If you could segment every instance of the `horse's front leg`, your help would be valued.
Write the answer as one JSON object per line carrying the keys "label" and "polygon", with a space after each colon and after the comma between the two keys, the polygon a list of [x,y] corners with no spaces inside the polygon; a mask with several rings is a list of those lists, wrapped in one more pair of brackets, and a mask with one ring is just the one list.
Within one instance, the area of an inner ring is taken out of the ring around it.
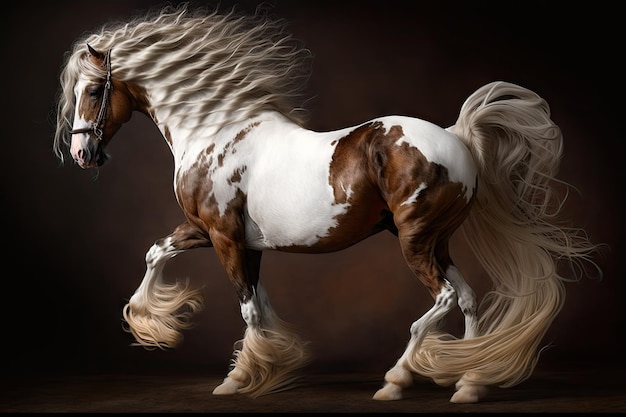
{"label": "horse's front leg", "polygon": [[173,257],[187,250],[199,247],[208,247],[212,246],[210,239],[188,223],[183,223],[176,228],[173,233],[155,242],[146,254],[146,272],[140,285],[123,309],[123,316],[128,326],[126,330],[132,334],[139,345],[146,347],[171,348],[179,344],[183,338],[181,330],[191,327],[190,317],[203,308],[203,298],[201,290],[190,288],[189,281],[170,284],[163,281],[163,269],[167,261]]}
{"label": "horse's front leg", "polygon": [[224,381],[214,389],[213,394],[220,395],[242,393],[255,397],[282,389],[289,389],[297,379],[293,372],[310,362],[307,346],[291,328],[288,324],[279,319],[270,305],[267,295],[259,282],[259,273],[262,252],[245,248],[239,239],[235,240],[221,233],[215,232],[211,234],[216,252],[236,290],[240,303],[242,317],[246,325],[244,336],[237,344],[231,369]]}

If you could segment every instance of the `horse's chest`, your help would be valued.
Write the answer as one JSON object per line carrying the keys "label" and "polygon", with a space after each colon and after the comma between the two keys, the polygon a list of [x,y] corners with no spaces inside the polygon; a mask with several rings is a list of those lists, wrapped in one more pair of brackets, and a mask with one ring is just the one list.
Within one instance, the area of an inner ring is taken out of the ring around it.
{"label": "horse's chest", "polygon": [[213,218],[217,218],[225,216],[227,212],[240,211],[243,203],[242,194],[245,194],[245,175],[247,168],[244,162],[234,163],[230,160],[225,163],[223,154],[213,152],[215,147],[211,146],[197,154],[188,157],[192,162],[184,160],[176,168],[175,192],[180,205],[188,215],[203,217],[206,223]]}

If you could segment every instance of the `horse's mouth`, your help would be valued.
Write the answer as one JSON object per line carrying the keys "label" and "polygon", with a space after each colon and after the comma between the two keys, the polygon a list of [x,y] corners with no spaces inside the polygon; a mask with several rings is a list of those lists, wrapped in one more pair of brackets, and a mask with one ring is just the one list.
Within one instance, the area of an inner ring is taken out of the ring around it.
{"label": "horse's mouth", "polygon": [[80,157],[74,157],[75,162],[83,169],[96,168],[101,166],[109,160],[109,156],[105,150],[103,144],[99,143],[94,151],[91,153],[92,157],[88,159],[84,159]]}
{"label": "horse's mouth", "polygon": [[103,165],[109,159],[109,155],[105,152],[104,147],[103,145],[99,144],[96,151],[95,158],[96,165],[99,167]]}

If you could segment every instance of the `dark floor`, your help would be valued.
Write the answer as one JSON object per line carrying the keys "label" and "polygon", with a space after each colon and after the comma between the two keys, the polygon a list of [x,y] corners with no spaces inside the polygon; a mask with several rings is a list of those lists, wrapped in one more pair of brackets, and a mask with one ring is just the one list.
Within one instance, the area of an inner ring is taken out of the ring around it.
{"label": "dark floor", "polygon": [[300,387],[288,391],[271,394],[254,399],[241,395],[229,396],[214,396],[210,393],[221,381],[224,376],[168,373],[133,375],[97,375],[57,377],[25,377],[5,379],[0,397],[0,412],[56,412],[118,412],[122,413],[161,412],[386,412],[394,413],[405,412],[437,413],[468,412],[494,413],[499,412],[556,412],[579,413],[595,412],[626,413],[626,385],[624,381],[625,372],[624,368],[561,366],[556,369],[537,369],[532,377],[518,386],[507,389],[494,388],[487,400],[477,404],[455,404],[448,402],[453,389],[438,386],[425,379],[418,379],[415,385],[406,391],[404,400],[385,402],[372,400],[372,395],[381,385],[383,375],[361,374],[306,374]]}

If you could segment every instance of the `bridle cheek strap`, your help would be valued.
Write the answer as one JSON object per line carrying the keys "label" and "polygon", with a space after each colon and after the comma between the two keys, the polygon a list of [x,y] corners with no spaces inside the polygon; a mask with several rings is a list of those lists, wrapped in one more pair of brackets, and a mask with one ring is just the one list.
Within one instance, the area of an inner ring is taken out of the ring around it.
{"label": "bridle cheek strap", "polygon": [[110,97],[110,93],[112,88],[111,73],[111,57],[110,59],[111,50],[109,50],[105,57],[105,63],[107,70],[107,72],[102,99],[96,120],[93,123],[91,127],[70,130],[70,134],[88,133],[93,132],[99,142],[103,139],[103,130]]}

